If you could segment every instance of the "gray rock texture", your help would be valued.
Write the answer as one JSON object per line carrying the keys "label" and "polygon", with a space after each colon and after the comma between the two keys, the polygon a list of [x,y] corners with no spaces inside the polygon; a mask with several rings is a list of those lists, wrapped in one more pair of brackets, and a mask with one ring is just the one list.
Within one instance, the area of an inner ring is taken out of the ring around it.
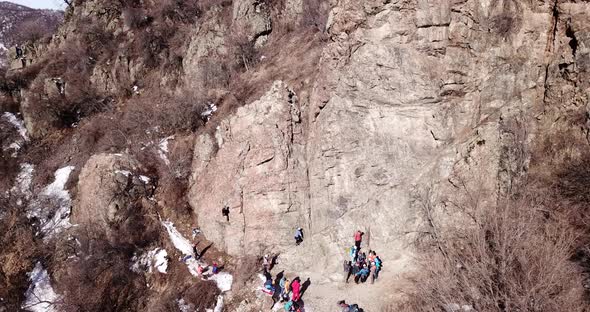
{"label": "gray rock texture", "polygon": [[82,169],[78,181],[78,194],[72,210],[72,221],[77,224],[97,226],[100,228],[105,229],[124,221],[135,208],[134,203],[139,200],[150,195],[153,191],[153,185],[137,173],[142,169],[139,163],[128,155],[120,154],[99,154],[91,157]]}
{"label": "gray rock texture", "polygon": [[[414,251],[408,244],[425,225],[424,207],[428,207],[439,222],[453,222],[452,203],[476,200],[479,204],[494,203],[511,192],[517,183],[526,176],[533,148],[539,144],[538,135],[556,132],[549,123],[559,119],[560,105],[565,110],[587,105],[588,101],[588,3],[493,1],[344,1],[335,1],[326,27],[332,41],[325,47],[307,106],[301,107],[288,101],[289,86],[277,82],[261,99],[238,109],[236,113],[222,121],[214,135],[202,134],[196,141],[190,201],[206,236],[233,256],[281,252],[281,265],[294,271],[316,274],[321,282],[336,281],[346,249],[353,243],[352,234],[358,228],[365,232],[365,247],[376,250],[393,265],[411,267],[407,260]],[[306,234],[305,248],[294,251],[291,234],[298,225],[304,227]],[[227,202],[232,210],[229,224],[221,217],[221,207]],[[294,118],[293,111],[301,110],[301,122]],[[568,124],[558,122],[554,125],[564,131]],[[575,135],[583,142],[584,132]],[[384,307],[373,303],[375,311]]]}

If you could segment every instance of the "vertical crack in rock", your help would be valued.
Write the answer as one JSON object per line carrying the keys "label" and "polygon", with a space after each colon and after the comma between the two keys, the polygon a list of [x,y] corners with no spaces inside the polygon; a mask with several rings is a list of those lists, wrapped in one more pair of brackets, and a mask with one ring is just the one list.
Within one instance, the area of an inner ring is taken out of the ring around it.
{"label": "vertical crack in rock", "polygon": [[551,63],[550,56],[554,51],[555,47],[555,43],[557,32],[559,16],[558,1],[559,0],[555,0],[552,7],[552,16],[553,20],[551,34],[548,39],[546,51],[550,54],[546,56],[547,60],[545,68],[544,86],[543,101],[543,105],[545,106],[548,93],[548,85],[549,67]]}

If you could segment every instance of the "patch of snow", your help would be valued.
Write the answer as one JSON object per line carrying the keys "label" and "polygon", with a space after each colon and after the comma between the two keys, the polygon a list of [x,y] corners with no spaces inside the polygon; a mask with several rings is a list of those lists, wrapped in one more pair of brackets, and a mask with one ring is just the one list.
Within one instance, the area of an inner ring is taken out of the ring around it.
{"label": "patch of snow", "polygon": [[13,150],[13,153],[11,155],[13,158],[17,156],[18,155],[18,151],[21,149],[22,145],[15,142],[12,142],[5,150],[5,151],[11,149]]}
{"label": "patch of snow", "polygon": [[218,108],[217,107],[215,104],[210,102],[210,103],[207,104],[207,109],[201,113],[201,117],[206,119],[209,120],[213,114],[214,113],[216,112]]}
{"label": "patch of snow", "polygon": [[173,222],[167,221],[162,221],[162,224],[166,229],[172,242],[176,249],[177,249],[184,255],[193,255],[193,248],[191,242],[183,237],[174,226]]}
{"label": "patch of snow", "polygon": [[23,121],[17,118],[14,114],[8,112],[4,112],[3,117],[9,122],[17,128],[17,130],[21,136],[25,141],[29,140],[28,134]]}
{"label": "patch of snow", "polygon": [[156,248],[155,249],[146,253],[141,256],[134,255],[132,259],[133,263],[131,267],[131,270],[138,273],[145,271],[149,273],[153,273],[153,268],[157,269],[161,273],[167,274],[168,262],[166,249]]}
{"label": "patch of snow", "polygon": [[127,177],[131,175],[131,172],[126,170],[116,170],[115,173],[121,174]]}
{"label": "patch of snow", "polygon": [[149,184],[150,180],[150,178],[146,176],[140,175],[139,178],[144,184]]}
{"label": "patch of snow", "polygon": [[[21,169],[19,173],[16,178],[15,183],[11,189],[11,193],[16,196],[26,200],[30,199],[32,195],[32,188],[31,190],[33,172],[34,170],[34,166],[28,163],[24,163],[20,165]],[[22,205],[22,200],[20,199]]]}
{"label": "patch of snow", "polygon": [[210,276],[208,280],[212,280],[216,282],[217,286],[220,290],[222,292],[228,291],[232,289],[231,288],[233,281],[233,276],[230,274],[226,272],[220,272],[217,274],[213,274],[215,275]]}
{"label": "patch of snow", "polygon": [[[174,246],[185,256],[190,256],[184,261],[188,268],[190,273],[194,276],[199,277],[197,270],[198,265],[205,267],[209,265],[207,263],[197,260],[192,257],[193,253],[193,248],[190,241],[182,236],[170,221],[161,221],[162,225],[165,227]],[[206,275],[207,278],[203,280],[210,280],[215,281],[221,292],[230,291],[233,281],[233,276],[226,272],[220,272],[217,274],[212,274]]]}
{"label": "patch of snow", "polygon": [[71,200],[69,193],[65,188],[67,182],[71,173],[75,168],[73,165],[58,169],[54,174],[55,180],[49,185],[44,188],[39,194],[42,199],[44,197],[56,202],[57,210],[52,214],[48,210],[53,207],[44,207],[38,203],[32,206],[28,213],[28,218],[37,217],[41,223],[41,231],[45,236],[45,240],[60,232],[72,226],[70,222]]}
{"label": "patch of snow", "polygon": [[207,309],[206,312],[222,312],[223,310],[224,303],[224,299],[223,295],[219,295],[217,298],[216,307],[215,305],[214,309]]}
{"label": "patch of snow", "polygon": [[37,262],[33,271],[28,274],[31,284],[25,294],[26,299],[22,307],[24,309],[33,312],[57,312],[57,310],[54,306],[54,303],[60,298],[53,289],[51,285],[49,276],[46,270],[42,266],[40,262]]}
{"label": "patch of snow", "polygon": [[179,299],[178,301],[177,299],[177,304],[181,312],[192,312],[194,311],[194,307],[191,305],[186,303],[184,299]]}
{"label": "patch of snow", "polygon": [[159,156],[164,162],[167,166],[170,165],[170,162],[167,156],[168,151],[169,153],[168,146],[168,141],[174,139],[174,136],[170,136],[161,140],[158,146],[158,154]]}
{"label": "patch of snow", "polygon": [[4,44],[2,43],[0,43],[0,51],[6,51],[8,50]]}
{"label": "patch of snow", "polygon": [[57,170],[54,175],[55,179],[54,182],[47,186],[41,193],[43,195],[69,200],[70,198],[68,191],[64,189],[67,182],[71,173],[75,168],[74,166],[67,166]]}

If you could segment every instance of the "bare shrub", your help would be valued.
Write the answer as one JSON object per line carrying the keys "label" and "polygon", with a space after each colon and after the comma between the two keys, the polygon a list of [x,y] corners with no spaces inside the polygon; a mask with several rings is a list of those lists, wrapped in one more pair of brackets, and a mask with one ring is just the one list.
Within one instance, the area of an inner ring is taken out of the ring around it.
{"label": "bare shrub", "polygon": [[233,66],[232,66],[235,71],[248,70],[252,69],[258,61],[258,52],[255,46],[255,42],[250,40],[249,40],[248,36],[240,32],[236,32],[230,36],[225,40],[230,47],[232,55]]}
{"label": "bare shrub", "polygon": [[20,310],[21,304],[24,299],[24,294],[29,285],[29,281],[26,274],[32,269],[35,258],[40,254],[34,236],[34,230],[31,224],[27,218],[22,207],[17,206],[12,200],[0,197],[0,226],[0,240],[2,247],[0,250],[0,298],[4,298],[0,305],[0,309],[4,307],[9,311],[16,311]]}
{"label": "bare shrub", "polygon": [[59,284],[63,287],[62,291],[64,298],[59,308],[64,311],[132,311],[140,309],[143,298],[148,290],[144,278],[129,269],[129,264],[134,250],[126,246],[119,246],[110,242],[104,235],[97,231],[90,230],[77,237],[81,244],[80,253],[75,261],[71,261]]}
{"label": "bare shrub", "polygon": [[[576,232],[568,226],[567,218],[557,213],[553,213],[538,209],[533,200],[529,198],[492,207],[483,207],[476,209],[468,207],[462,209],[467,213],[466,218],[472,220],[472,225],[432,230],[428,232],[440,234],[432,240],[438,248],[437,252],[428,252],[420,261],[419,266],[420,270],[412,280],[412,288],[407,293],[407,299],[400,307],[405,311],[460,311],[461,307],[466,306],[478,311],[584,311],[582,279],[581,269],[571,261],[577,241]],[[424,209],[432,209],[426,205]]]}
{"label": "bare shrub", "polygon": [[303,0],[303,6],[302,27],[311,27],[316,29],[320,31],[324,31],[327,22],[329,10],[329,4],[325,1],[307,0]]}
{"label": "bare shrub", "polygon": [[182,294],[182,296],[187,303],[194,305],[197,311],[205,310],[210,309],[215,306],[216,302],[217,295],[219,294],[219,290],[216,285],[212,282],[201,283],[196,287],[191,287],[185,290]]}

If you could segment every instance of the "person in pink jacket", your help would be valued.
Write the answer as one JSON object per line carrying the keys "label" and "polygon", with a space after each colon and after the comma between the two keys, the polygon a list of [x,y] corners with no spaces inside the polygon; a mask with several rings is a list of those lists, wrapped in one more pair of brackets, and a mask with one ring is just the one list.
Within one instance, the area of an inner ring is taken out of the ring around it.
{"label": "person in pink jacket", "polygon": [[300,291],[301,287],[299,278],[296,278],[291,284],[292,295],[292,299],[295,303],[296,302],[300,300]]}

